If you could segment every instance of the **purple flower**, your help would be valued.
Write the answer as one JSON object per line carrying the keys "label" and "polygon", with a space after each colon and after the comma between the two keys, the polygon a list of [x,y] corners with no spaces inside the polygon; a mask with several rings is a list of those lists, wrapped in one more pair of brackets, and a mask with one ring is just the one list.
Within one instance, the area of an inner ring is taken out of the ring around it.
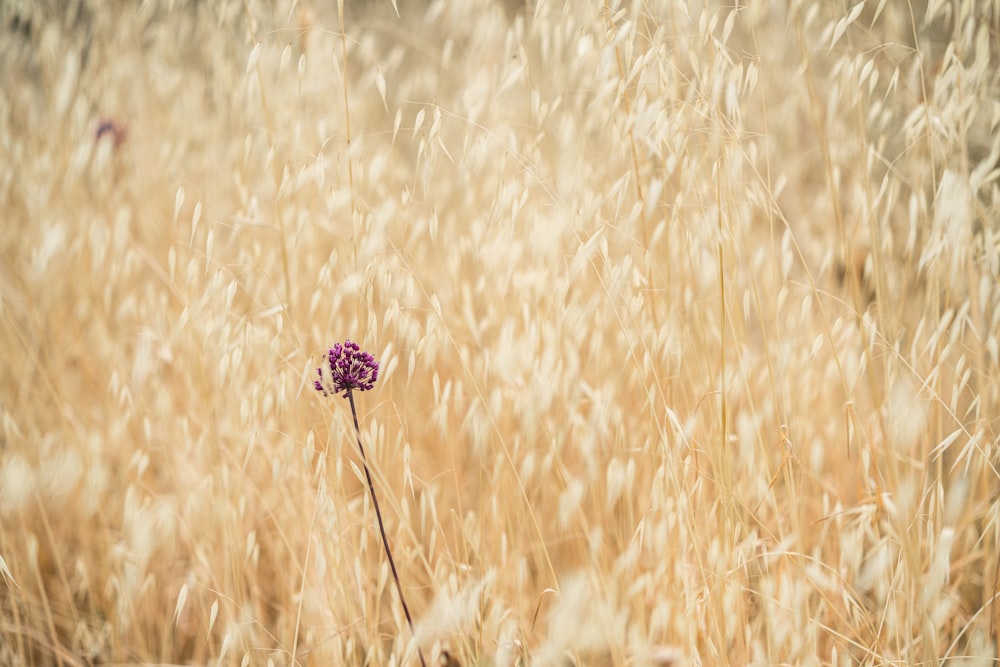
{"label": "purple flower", "polygon": [[[319,379],[314,381],[314,388],[325,395],[342,393],[349,399],[358,446],[371,498],[373,503],[384,548],[407,622],[412,632],[414,628],[413,622],[406,602],[386,533],[377,496],[362,442],[352,390],[364,391],[372,388],[377,379],[379,364],[370,353],[360,351],[359,345],[347,339],[343,345],[337,344],[329,350],[325,364],[316,369]],[[419,645],[417,651],[421,667],[427,667]]]}
{"label": "purple flower", "polygon": [[109,135],[115,149],[117,149],[123,144],[127,137],[127,128],[120,123],[112,119],[105,119],[100,122],[96,131],[95,137],[95,141],[99,142],[105,135]]}
{"label": "purple flower", "polygon": [[314,381],[314,388],[325,396],[344,392],[345,396],[352,390],[364,391],[372,389],[373,385],[377,380],[379,364],[370,353],[361,351],[358,344],[346,340],[344,344],[337,344],[329,350],[327,357],[326,374],[323,366],[317,368],[318,380]]}

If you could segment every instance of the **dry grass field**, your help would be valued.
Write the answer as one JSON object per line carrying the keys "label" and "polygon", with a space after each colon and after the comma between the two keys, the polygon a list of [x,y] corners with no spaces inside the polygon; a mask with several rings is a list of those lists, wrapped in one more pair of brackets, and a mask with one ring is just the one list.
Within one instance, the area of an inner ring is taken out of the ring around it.
{"label": "dry grass field", "polygon": [[[419,665],[479,666],[554,665],[997,665],[1000,628],[1000,10],[996,0],[649,2],[351,1],[3,0],[0,20],[0,665]],[[332,344],[355,340],[381,363],[378,383],[356,397],[361,431],[415,632],[407,626],[380,539],[346,400],[313,391],[316,369]]]}

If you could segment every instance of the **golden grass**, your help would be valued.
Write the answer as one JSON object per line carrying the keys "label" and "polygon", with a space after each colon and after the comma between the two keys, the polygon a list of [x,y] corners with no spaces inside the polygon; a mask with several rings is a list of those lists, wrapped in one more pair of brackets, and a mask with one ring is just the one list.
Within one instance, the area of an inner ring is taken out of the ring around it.
{"label": "golden grass", "polygon": [[997,661],[1000,401],[1000,9],[995,1],[717,3],[453,2],[394,3],[204,2],[101,3],[6,2],[0,10],[0,203],[0,364],[0,663],[14,665],[161,663],[248,665],[415,664],[416,650],[388,575],[345,404],[312,391],[311,377],[326,347],[347,337],[362,343],[383,365],[375,390],[358,396],[361,428],[421,648],[435,665],[444,651],[461,665],[778,665],[993,664]]}

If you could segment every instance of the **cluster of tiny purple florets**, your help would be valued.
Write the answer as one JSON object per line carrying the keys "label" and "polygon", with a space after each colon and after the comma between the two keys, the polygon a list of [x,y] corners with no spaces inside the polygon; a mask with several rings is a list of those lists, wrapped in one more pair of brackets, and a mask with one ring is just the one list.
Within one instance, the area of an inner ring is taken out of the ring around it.
{"label": "cluster of tiny purple florets", "polygon": [[339,343],[329,350],[327,357],[327,376],[322,366],[316,370],[320,378],[314,382],[315,389],[324,395],[345,393],[345,397],[350,390],[366,391],[371,389],[377,380],[379,364],[370,353],[361,351],[358,344],[347,340],[343,345]]}

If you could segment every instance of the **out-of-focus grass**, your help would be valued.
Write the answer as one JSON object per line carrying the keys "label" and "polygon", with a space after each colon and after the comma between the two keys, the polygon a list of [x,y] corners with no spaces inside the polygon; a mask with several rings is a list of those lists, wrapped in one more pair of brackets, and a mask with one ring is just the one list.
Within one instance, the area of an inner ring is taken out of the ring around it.
{"label": "out-of-focus grass", "polygon": [[[1000,12],[991,2],[698,4],[694,3],[479,2],[353,3],[339,11],[325,3],[7,3],[0,7],[0,429],[0,662],[7,664],[414,664],[416,641],[436,662],[444,650],[462,665],[569,664],[924,664],[952,658],[983,665],[996,661],[998,414],[1000,410],[1000,131]],[[344,407],[310,389],[324,347],[346,337],[362,342],[382,363],[379,384],[359,398],[362,429],[418,632],[412,640],[390,581]]]}

